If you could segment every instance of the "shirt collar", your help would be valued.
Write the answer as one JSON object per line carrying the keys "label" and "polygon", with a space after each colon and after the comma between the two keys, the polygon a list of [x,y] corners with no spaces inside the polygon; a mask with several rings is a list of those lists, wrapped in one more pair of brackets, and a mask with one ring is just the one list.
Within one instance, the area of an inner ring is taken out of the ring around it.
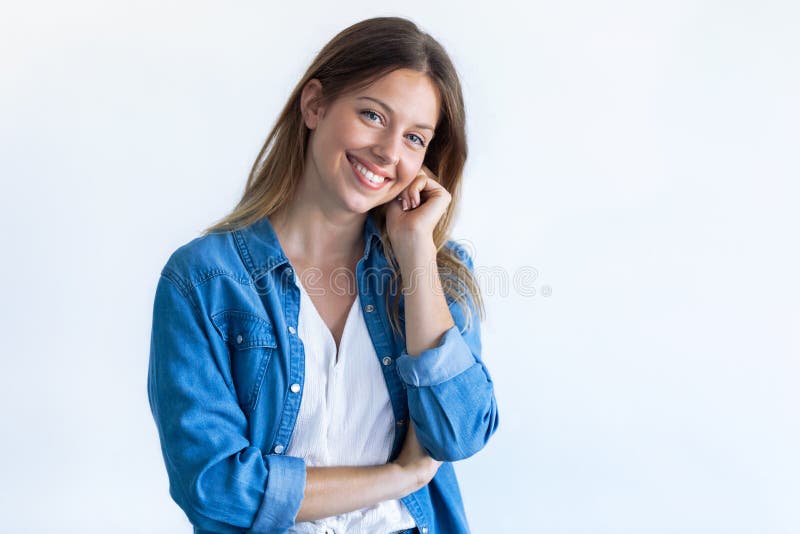
{"label": "shirt collar", "polygon": [[[232,232],[235,243],[244,262],[251,274],[261,276],[278,266],[289,262],[282,248],[272,225],[268,217],[265,216],[250,225]],[[380,232],[373,211],[369,211],[363,229],[363,234],[365,246],[364,251],[364,257],[368,258],[372,248],[374,240],[380,241]]]}

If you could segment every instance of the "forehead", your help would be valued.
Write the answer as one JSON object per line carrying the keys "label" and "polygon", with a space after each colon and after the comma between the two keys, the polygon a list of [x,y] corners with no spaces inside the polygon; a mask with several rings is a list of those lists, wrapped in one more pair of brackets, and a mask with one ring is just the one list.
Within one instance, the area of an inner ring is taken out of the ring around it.
{"label": "forehead", "polygon": [[365,88],[352,92],[348,97],[361,103],[374,104],[374,101],[358,99],[361,97],[371,97],[381,101],[390,107],[397,116],[401,119],[435,125],[437,121],[440,107],[440,95],[439,90],[427,74],[408,69],[398,69],[381,77]]}

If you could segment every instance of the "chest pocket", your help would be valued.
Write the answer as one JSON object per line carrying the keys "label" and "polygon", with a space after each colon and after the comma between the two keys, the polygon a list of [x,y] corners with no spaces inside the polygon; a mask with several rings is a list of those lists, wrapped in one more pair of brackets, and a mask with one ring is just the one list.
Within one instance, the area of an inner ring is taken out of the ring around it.
{"label": "chest pocket", "polygon": [[245,413],[251,413],[258,399],[266,373],[276,347],[275,335],[272,324],[268,319],[249,312],[236,310],[225,310],[215,314],[210,318],[229,348],[231,363],[231,372],[239,403]]}

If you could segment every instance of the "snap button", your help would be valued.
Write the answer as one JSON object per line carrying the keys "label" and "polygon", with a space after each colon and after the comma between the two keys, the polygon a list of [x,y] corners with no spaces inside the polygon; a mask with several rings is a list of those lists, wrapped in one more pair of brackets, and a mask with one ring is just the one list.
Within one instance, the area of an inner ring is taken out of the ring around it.
{"label": "snap button", "polygon": [[428,530],[428,528],[423,526],[421,530],[422,534],[427,534]]}
{"label": "snap button", "polygon": [[284,446],[283,446],[279,444],[274,447],[274,452],[278,454],[281,454],[284,450]]}
{"label": "snap button", "polygon": [[298,393],[299,392],[301,388],[300,384],[296,383],[295,383],[290,386],[290,390],[294,393]]}
{"label": "snap button", "polygon": [[288,329],[291,334],[295,334],[296,333],[296,329],[292,326],[289,326]]}
{"label": "snap button", "polygon": [[239,344],[241,344],[243,341],[243,336],[241,335],[237,335],[236,339],[236,343]]}
{"label": "snap button", "polygon": [[287,275],[290,276],[291,276],[293,272],[292,268],[287,268],[286,271]]}
{"label": "snap button", "polygon": [[365,306],[365,310],[368,312],[370,312],[374,311],[374,306],[370,304],[369,304]]}
{"label": "snap button", "polygon": [[385,356],[382,360],[384,366],[387,366],[391,364],[392,362],[392,358],[389,356]]}
{"label": "snap button", "polygon": [[405,420],[403,419],[399,420],[397,422],[398,427],[399,426],[401,426],[405,424]]}

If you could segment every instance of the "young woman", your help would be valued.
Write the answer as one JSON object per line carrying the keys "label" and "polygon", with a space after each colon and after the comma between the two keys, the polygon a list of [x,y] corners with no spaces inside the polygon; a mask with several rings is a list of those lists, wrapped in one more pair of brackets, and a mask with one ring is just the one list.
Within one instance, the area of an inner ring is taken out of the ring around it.
{"label": "young woman", "polygon": [[462,533],[469,529],[452,463],[479,452],[499,425],[492,380],[481,358],[480,321],[484,310],[470,255],[448,236],[459,193],[466,152],[464,103],[457,74],[441,44],[403,18],[374,18],[346,28],[323,48],[291,95],[252,168],[243,197],[231,214],[173,253],[163,269],[156,289],[148,382],[148,395],[169,477],[171,494],[198,532],[328,533]]}

